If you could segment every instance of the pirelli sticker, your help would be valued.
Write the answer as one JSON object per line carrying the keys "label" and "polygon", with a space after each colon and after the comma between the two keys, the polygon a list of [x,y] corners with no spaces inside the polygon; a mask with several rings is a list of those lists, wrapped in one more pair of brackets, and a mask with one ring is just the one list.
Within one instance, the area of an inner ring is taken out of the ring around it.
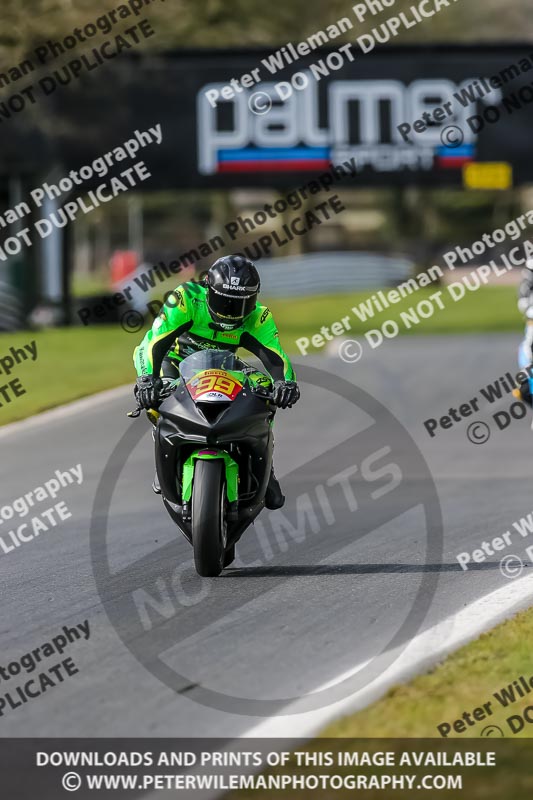
{"label": "pirelli sticker", "polygon": [[234,400],[237,395],[243,388],[243,384],[225,371],[219,370],[206,370],[198,374],[186,384],[192,397],[195,401],[199,399],[208,392],[216,392],[222,394],[230,400]]}

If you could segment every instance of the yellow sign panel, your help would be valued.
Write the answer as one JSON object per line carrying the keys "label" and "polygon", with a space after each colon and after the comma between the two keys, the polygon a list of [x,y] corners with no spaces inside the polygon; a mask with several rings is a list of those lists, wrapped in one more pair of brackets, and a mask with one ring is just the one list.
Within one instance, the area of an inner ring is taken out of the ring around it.
{"label": "yellow sign panel", "polygon": [[513,172],[511,164],[504,162],[473,162],[463,165],[463,184],[465,188],[477,190],[505,190],[513,187]]}

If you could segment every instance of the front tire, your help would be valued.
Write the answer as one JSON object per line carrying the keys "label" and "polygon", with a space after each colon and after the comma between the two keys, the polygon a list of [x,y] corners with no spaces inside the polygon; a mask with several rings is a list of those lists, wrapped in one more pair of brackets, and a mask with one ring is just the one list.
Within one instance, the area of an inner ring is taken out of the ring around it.
{"label": "front tire", "polygon": [[192,518],[192,538],[196,571],[201,577],[215,577],[219,575],[224,567],[226,540],[225,498],[225,475],[224,464],[221,459],[206,460],[198,459],[195,464],[193,484],[191,512]]}
{"label": "front tire", "polygon": [[226,550],[224,558],[224,562],[223,566],[226,568],[230,566],[234,561],[236,556],[235,549],[235,545],[233,545],[228,549]]}

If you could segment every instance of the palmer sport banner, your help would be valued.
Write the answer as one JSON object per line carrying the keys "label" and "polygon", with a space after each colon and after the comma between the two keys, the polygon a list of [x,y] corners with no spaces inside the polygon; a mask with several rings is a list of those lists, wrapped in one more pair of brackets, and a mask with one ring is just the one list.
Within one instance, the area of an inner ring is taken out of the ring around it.
{"label": "palmer sport banner", "polygon": [[[162,126],[166,136],[150,164],[154,178],[150,188],[182,187],[219,188],[238,186],[291,186],[313,174],[355,161],[359,185],[461,183],[464,164],[480,162],[506,163],[516,185],[533,179],[531,132],[533,128],[533,46],[404,48],[376,45],[376,34],[333,49],[321,49],[309,41],[271,51],[200,51],[170,54],[148,60],[132,57],[129,64],[105,62],[85,74],[78,65],[75,78],[51,71],[42,86],[41,113],[62,121],[76,120],[76,125],[58,124],[55,151],[67,167],[79,165],[93,150],[95,138],[111,151],[133,132]],[[20,137],[11,136],[20,124],[14,111],[0,126],[5,158],[24,163],[28,170],[37,168],[42,148],[37,114],[34,129],[29,133],[27,123]],[[115,86],[119,83],[123,99],[120,109],[115,108]]]}

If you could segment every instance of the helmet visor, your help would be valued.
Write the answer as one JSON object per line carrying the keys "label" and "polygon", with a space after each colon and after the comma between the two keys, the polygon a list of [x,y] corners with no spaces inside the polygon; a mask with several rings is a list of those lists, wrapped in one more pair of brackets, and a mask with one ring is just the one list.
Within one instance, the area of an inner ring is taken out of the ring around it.
{"label": "helmet visor", "polygon": [[251,313],[255,308],[257,296],[255,292],[252,296],[239,296],[236,294],[222,294],[209,287],[208,302],[209,309],[213,315],[222,320],[226,320],[229,322],[242,319]]}

